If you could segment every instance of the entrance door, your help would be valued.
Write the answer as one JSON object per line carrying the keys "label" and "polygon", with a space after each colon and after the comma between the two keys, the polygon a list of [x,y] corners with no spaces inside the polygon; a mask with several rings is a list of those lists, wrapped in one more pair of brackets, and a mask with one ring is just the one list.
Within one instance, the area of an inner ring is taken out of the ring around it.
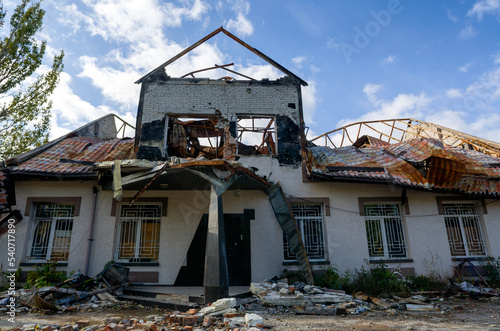
{"label": "entrance door", "polygon": [[224,217],[224,221],[226,244],[226,251],[228,268],[229,282],[229,286],[240,286],[249,285],[251,280],[250,257],[250,222],[244,218],[242,214],[226,214]]}
{"label": "entrance door", "polygon": [[[226,255],[228,267],[229,286],[245,286],[250,284],[251,278],[250,241],[250,219],[249,215],[254,214],[245,212],[244,214],[224,214],[224,222],[226,245]],[[203,286],[206,240],[208,224],[208,214],[203,215],[187,254],[187,264],[181,268],[174,284],[176,286]]]}

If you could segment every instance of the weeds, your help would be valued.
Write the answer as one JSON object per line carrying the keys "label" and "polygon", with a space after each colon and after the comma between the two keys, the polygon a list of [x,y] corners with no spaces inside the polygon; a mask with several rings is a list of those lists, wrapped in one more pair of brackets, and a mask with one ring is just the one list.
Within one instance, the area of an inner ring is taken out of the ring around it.
{"label": "weeds", "polygon": [[398,269],[392,271],[388,269],[386,265],[382,264],[379,264],[366,270],[363,266],[360,270],[355,269],[354,271],[347,270],[345,273],[341,274],[335,266],[331,266],[324,270],[323,276],[316,279],[315,283],[319,286],[335,289],[339,289],[343,290],[347,293],[352,293],[360,291],[370,295],[377,296],[381,294],[396,293],[400,294],[405,293],[409,293],[408,280],[402,276]]}
{"label": "weeds", "polygon": [[350,273],[348,271],[342,275],[338,272],[337,266],[330,266],[327,268],[321,267],[323,275],[320,277],[315,279],[315,284],[318,286],[324,287],[332,289],[342,290],[348,287],[349,283]]}
{"label": "weeds", "polygon": [[441,291],[445,290],[447,286],[447,282],[443,279],[438,277],[422,275],[410,278],[410,284],[409,286],[411,291]]}
{"label": "weeds", "polygon": [[40,267],[36,267],[27,274],[26,288],[30,288],[34,286],[38,288],[46,286],[50,286],[55,285],[62,282],[67,278],[64,272],[56,270],[57,262],[53,261],[49,261],[49,262]]}
{"label": "weeds", "polygon": [[485,270],[487,274],[487,279],[490,286],[500,288],[500,257],[496,257],[498,258],[496,260],[488,261],[487,264],[483,267]]}

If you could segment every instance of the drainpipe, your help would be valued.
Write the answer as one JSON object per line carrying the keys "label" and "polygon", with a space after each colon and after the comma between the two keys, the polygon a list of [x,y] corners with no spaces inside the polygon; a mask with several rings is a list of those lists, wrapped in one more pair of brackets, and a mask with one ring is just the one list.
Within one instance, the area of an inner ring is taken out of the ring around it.
{"label": "drainpipe", "polygon": [[88,276],[89,268],[91,253],[91,249],[93,241],[94,223],[95,223],[96,215],[96,209],[98,190],[94,185],[93,190],[93,199],[91,215],[91,222],[89,231],[88,242],[86,261],[84,275]]}

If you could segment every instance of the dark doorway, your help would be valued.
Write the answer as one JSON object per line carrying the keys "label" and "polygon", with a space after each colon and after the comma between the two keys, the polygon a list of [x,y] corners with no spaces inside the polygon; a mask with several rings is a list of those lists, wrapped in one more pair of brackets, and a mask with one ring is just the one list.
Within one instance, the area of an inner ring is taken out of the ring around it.
{"label": "dark doorway", "polygon": [[[226,244],[226,251],[228,268],[229,286],[245,286],[250,284],[251,278],[250,241],[250,220],[254,218],[254,209],[250,210],[244,210],[244,214],[224,214],[224,225]],[[208,225],[208,215],[204,214],[200,222],[190,246],[187,255],[187,262],[185,266],[182,266],[174,284],[176,286],[202,286],[204,273],[205,259],[206,237]]]}

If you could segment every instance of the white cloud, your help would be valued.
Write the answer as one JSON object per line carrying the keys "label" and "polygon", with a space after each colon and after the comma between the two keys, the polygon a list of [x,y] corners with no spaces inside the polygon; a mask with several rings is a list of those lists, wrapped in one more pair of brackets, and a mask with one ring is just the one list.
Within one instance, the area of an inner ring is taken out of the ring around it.
{"label": "white cloud", "polygon": [[388,55],[387,57],[383,59],[383,61],[379,64],[384,65],[392,64],[396,61],[397,57],[398,56],[392,55]]}
{"label": "white cloud", "polygon": [[479,21],[482,20],[482,19],[485,14],[496,15],[500,15],[500,0],[480,0],[475,3],[473,7],[468,11],[467,16],[476,16]]}
{"label": "white cloud", "polygon": [[237,16],[236,20],[230,19],[229,19],[225,25],[229,31],[233,31],[237,34],[243,37],[252,35],[254,30],[253,27],[252,23],[246,18],[244,14],[240,12]]}
{"label": "white cloud", "polygon": [[338,126],[343,126],[355,122],[361,121],[376,120],[400,118],[417,118],[421,117],[432,99],[430,98],[424,93],[418,95],[401,93],[392,99],[386,100],[377,98],[376,93],[382,89],[382,85],[369,83],[364,86],[363,91],[372,104],[375,106],[375,109],[355,119],[345,119],[341,121]]}
{"label": "white cloud", "polygon": [[458,36],[461,39],[466,39],[474,37],[477,33],[477,31],[470,25],[468,25],[468,26],[461,30],[461,31]]}
{"label": "white cloud", "polygon": [[497,142],[500,135],[500,115],[498,111],[500,104],[500,67],[496,61],[498,56],[494,53],[493,60],[495,66],[485,72],[475,81],[464,88],[451,88],[441,93],[428,94],[423,92],[418,95],[401,93],[392,98],[384,99],[377,96],[383,85],[370,83],[364,86],[363,91],[367,98],[375,108],[359,118],[341,120],[338,126],[340,127],[353,122],[397,118],[415,118],[431,122],[473,135]]}
{"label": "white cloud", "polygon": [[447,98],[453,99],[456,98],[461,98],[463,96],[461,91],[458,89],[450,89],[445,92]]}
{"label": "white cloud", "polygon": [[298,68],[302,68],[303,63],[307,60],[307,57],[305,56],[298,56],[293,58],[292,59],[292,63]]}
{"label": "white cloud", "polygon": [[316,82],[311,80],[308,82],[308,86],[302,88],[302,96],[304,113],[303,115],[306,126],[310,125],[315,124],[314,116],[317,108],[318,96],[317,97]]}
{"label": "white cloud", "polygon": [[449,8],[448,10],[447,8],[447,15],[449,19],[453,22],[458,22],[459,20],[459,18],[454,15]]}
{"label": "white cloud", "polygon": [[458,70],[464,73],[468,72],[469,68],[475,64],[473,63],[468,63],[458,68]]}
{"label": "white cloud", "polygon": [[111,112],[109,108],[104,106],[96,107],[85,101],[75,94],[70,86],[72,79],[70,75],[63,72],[60,76],[60,81],[51,98],[53,102],[52,114],[53,118],[57,120],[58,125],[52,130],[51,135],[52,138],[57,138],[58,135],[64,134],[64,132],[70,131],[87,123]]}
{"label": "white cloud", "polygon": [[368,83],[363,88],[363,93],[365,94],[372,104],[377,105],[378,101],[377,96],[376,98],[376,93],[383,89],[383,85]]}

